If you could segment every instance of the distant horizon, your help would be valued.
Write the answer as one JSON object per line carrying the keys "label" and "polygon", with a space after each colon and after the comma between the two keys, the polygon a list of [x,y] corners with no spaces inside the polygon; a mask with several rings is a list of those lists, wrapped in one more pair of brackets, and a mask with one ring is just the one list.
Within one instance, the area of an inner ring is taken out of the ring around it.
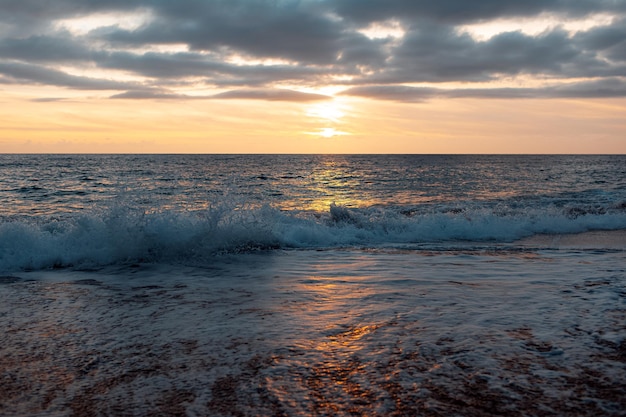
{"label": "distant horizon", "polygon": [[626,156],[626,153],[240,153],[234,152],[214,153],[208,152],[186,153],[152,153],[146,152],[142,153],[106,152],[93,153],[85,152],[47,152],[43,153],[29,152],[7,152],[2,155],[106,155],[139,155],[152,156],[187,155],[191,156],[200,155],[216,155],[244,156],[283,155],[287,156],[326,155],[331,156],[336,155],[341,156],[341,155],[364,156],[370,155],[391,156],[395,155],[400,156]]}

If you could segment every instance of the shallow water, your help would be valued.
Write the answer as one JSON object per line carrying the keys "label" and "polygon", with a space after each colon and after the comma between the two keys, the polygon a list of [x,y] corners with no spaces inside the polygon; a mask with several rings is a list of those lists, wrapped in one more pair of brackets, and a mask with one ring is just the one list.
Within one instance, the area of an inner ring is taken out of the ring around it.
{"label": "shallow water", "polygon": [[0,283],[0,365],[3,387],[0,393],[0,412],[9,415],[268,415],[572,415],[623,415],[626,405],[623,389],[626,384],[626,277],[625,248],[591,248],[588,242],[598,236],[580,235],[578,248],[531,247],[440,250],[295,250],[221,256],[209,268],[150,264],[106,267],[96,271],[61,270],[18,273]]}

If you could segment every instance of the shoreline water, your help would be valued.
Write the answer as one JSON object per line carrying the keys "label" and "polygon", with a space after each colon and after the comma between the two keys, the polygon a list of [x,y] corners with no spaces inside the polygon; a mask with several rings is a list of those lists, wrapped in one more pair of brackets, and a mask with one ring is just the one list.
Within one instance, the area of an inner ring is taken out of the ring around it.
{"label": "shoreline water", "polygon": [[[91,271],[69,269],[20,272],[0,283],[1,342],[0,347],[0,413],[11,415],[214,415],[218,416],[287,415],[466,415],[623,415],[626,405],[621,388],[626,385],[626,277],[623,247],[616,247],[625,231],[591,232],[574,236],[545,236],[522,251],[474,250],[443,251],[342,249],[273,251],[224,256],[203,267],[160,264],[114,265]],[[608,244],[596,244],[603,233]]]}
{"label": "shoreline water", "polygon": [[587,249],[626,249],[626,230],[595,230],[580,233],[560,234],[539,234],[518,240],[515,244],[522,246],[537,247]]}

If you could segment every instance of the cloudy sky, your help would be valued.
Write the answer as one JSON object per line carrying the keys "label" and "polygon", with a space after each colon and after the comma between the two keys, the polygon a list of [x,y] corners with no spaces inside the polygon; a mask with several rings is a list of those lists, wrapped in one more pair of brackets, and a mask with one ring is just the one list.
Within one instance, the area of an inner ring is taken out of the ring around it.
{"label": "cloudy sky", "polygon": [[454,153],[626,153],[626,0],[98,0],[0,0],[0,152],[179,152]]}

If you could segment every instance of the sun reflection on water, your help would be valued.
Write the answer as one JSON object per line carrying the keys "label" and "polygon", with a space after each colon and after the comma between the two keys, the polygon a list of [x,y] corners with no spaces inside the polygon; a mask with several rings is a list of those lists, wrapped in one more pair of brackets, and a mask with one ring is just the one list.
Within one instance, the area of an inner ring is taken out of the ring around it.
{"label": "sun reflection on water", "polygon": [[317,212],[327,212],[333,204],[340,206],[353,208],[362,207],[369,207],[383,202],[372,197],[361,188],[363,180],[361,173],[354,170],[351,165],[340,159],[334,157],[329,159],[321,161],[318,167],[310,174],[308,183],[310,188],[311,194],[315,197],[306,202],[301,205],[306,210],[311,210]]}
{"label": "sun reflection on water", "polygon": [[[344,414],[374,404],[381,395],[380,389],[373,384],[376,370],[371,367],[373,357],[379,350],[377,339],[389,323],[366,319],[371,306],[363,305],[362,300],[377,297],[375,286],[367,284],[368,276],[353,273],[349,276],[344,276],[344,268],[353,271],[365,271],[372,266],[367,258],[353,259],[346,262],[332,263],[321,262],[315,265],[320,274],[301,276],[292,291],[304,294],[309,301],[298,306],[290,306],[289,314],[293,322],[299,323],[299,329],[291,343],[293,355],[278,361],[284,366],[288,366],[291,370],[288,380],[291,387],[296,386],[306,394],[306,410],[317,415],[333,415]],[[287,393],[278,388],[276,395],[280,397]]]}

